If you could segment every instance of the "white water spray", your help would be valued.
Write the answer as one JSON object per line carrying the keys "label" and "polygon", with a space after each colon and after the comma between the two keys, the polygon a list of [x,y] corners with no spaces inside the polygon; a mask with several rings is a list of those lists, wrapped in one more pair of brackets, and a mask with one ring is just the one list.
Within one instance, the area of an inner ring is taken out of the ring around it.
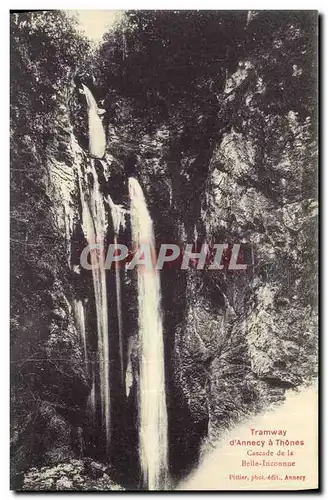
{"label": "white water spray", "polygon": [[[108,315],[107,296],[106,275],[104,265],[104,256],[102,251],[90,251],[91,263],[93,267],[92,271],[95,299],[97,327],[98,341],[98,358],[100,382],[101,413],[102,417],[102,424],[105,430],[106,440],[106,449],[109,449],[111,434],[110,409],[109,356],[108,333]],[[84,233],[89,244],[98,244],[103,245],[107,229],[107,224],[106,215],[103,198],[100,188],[97,174],[93,160],[91,160],[91,172],[92,180],[91,187],[87,175],[85,179],[79,169],[79,182],[81,195],[82,213],[82,225]]]}
{"label": "white water spray", "polygon": [[[138,317],[139,339],[140,378],[139,395],[139,446],[140,462],[144,485],[149,490],[167,489],[168,471],[168,454],[167,415],[165,385],[164,350],[162,323],[160,304],[161,297],[159,272],[155,269],[146,270],[144,265],[139,265],[137,270],[138,278]],[[133,244],[137,247],[146,243],[155,251],[155,244],[153,226],[143,192],[137,180],[129,177],[129,190],[131,205],[131,220]]]}
{"label": "white water spray", "polygon": [[84,355],[84,359],[86,371],[88,374],[88,359],[87,348],[86,333],[85,320],[84,301],[77,299],[73,299],[73,308],[77,329],[80,335],[83,346]]}
{"label": "white water spray", "polygon": [[99,109],[95,100],[91,92],[88,87],[82,84],[84,94],[86,98],[88,109],[89,142],[89,151],[90,155],[96,158],[101,158],[104,156],[106,145],[106,138],[104,128],[101,120],[99,115],[105,111]]}
{"label": "white water spray", "polygon": [[[119,345],[120,366],[121,382],[123,387],[124,381],[124,367],[123,344],[123,331],[122,308],[121,276],[120,271],[119,262],[115,261],[115,278],[116,290],[117,312],[118,323]],[[108,196],[108,202],[110,207],[112,220],[113,224],[114,234],[114,249],[117,253],[118,245],[118,238],[121,228],[124,230],[125,228],[125,211],[121,205],[115,205],[110,196]]]}
{"label": "white water spray", "polygon": [[[103,250],[90,252],[95,299],[98,346],[97,351],[100,385],[100,398],[102,425],[105,431],[106,450],[109,450],[111,435],[110,406],[109,354],[107,290]],[[88,244],[100,244],[102,249],[107,231],[107,220],[103,197],[100,187],[94,160],[91,158],[89,170],[83,174],[80,164],[78,170],[79,184],[82,209],[82,225]],[[102,158],[105,152],[106,142],[104,127],[99,116],[103,111],[98,109],[97,103],[88,87],[82,84],[84,94],[86,98],[88,111],[89,145],[89,155],[96,158]],[[93,387],[93,401],[95,397],[95,387]],[[95,379],[94,368],[93,369],[93,386]],[[91,174],[91,183],[88,175]]]}

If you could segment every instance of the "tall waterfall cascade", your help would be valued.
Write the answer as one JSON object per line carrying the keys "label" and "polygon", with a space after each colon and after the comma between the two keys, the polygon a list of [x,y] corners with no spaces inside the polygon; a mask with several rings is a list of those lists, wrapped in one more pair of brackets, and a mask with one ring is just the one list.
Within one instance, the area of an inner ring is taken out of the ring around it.
{"label": "tall waterfall cascade", "polygon": [[[86,168],[81,162],[77,167],[82,213],[82,228],[88,244],[101,244],[101,250],[90,251],[90,255],[95,302],[97,333],[97,353],[91,353],[92,363],[91,375],[93,383],[89,406],[96,413],[96,406],[100,404],[101,410],[101,422],[106,438],[106,450],[109,451],[111,440],[111,392],[109,364],[108,295],[105,266],[104,243],[107,235],[108,223],[112,223],[114,238],[114,250],[118,250],[118,238],[121,230],[125,229],[125,211],[122,206],[115,204],[108,194],[106,198],[101,190],[95,162],[99,161],[104,164],[103,156],[105,151],[105,135],[96,102],[90,90],[83,84],[83,91],[86,97],[88,109],[89,141],[89,157]],[[138,400],[139,456],[143,487],[149,490],[159,490],[168,488],[168,425],[165,384],[164,346],[161,307],[161,295],[159,271],[154,268],[146,270],[142,264],[137,269],[139,374],[138,381]],[[129,178],[130,214],[132,242],[137,249],[142,244],[149,244],[152,254],[155,252],[155,241],[152,221],[141,186],[135,178]],[[122,387],[125,378],[124,365],[124,336],[122,318],[122,285],[119,265],[115,262],[115,277],[120,366]],[[84,310],[83,304],[76,300],[75,307],[75,315],[84,346],[86,363],[88,356],[86,342]],[[96,386],[100,397],[100,402],[96,403]],[[131,390],[132,380],[128,380],[127,392]],[[111,216],[111,222],[106,211],[106,204]],[[127,370],[132,377],[132,371]]]}
{"label": "tall waterfall cascade", "polygon": [[84,94],[86,98],[88,109],[88,116],[89,138],[89,152],[92,157],[97,158],[101,158],[104,156],[106,145],[106,137],[103,125],[99,115],[104,111],[99,109],[93,95],[89,89],[86,85],[82,84]]}
{"label": "tall waterfall cascade", "polygon": [[[103,252],[91,251],[90,253],[95,300],[98,347],[97,352],[98,356],[100,387],[101,410],[102,424],[105,430],[106,440],[106,449],[108,449],[110,444],[111,431],[110,414],[110,392],[109,369],[108,315],[106,273],[104,266],[104,256]],[[100,188],[97,174],[93,160],[90,160],[90,171],[85,176],[79,168],[79,182],[82,211],[82,228],[87,240],[88,244],[98,244],[103,245],[107,230],[107,220],[103,197]],[[92,177],[92,185],[88,182],[87,175],[89,173]]]}
{"label": "tall waterfall cascade", "polygon": [[[138,316],[140,377],[139,396],[139,446],[140,464],[145,488],[149,490],[166,489],[168,478],[168,429],[165,384],[164,348],[161,312],[161,297],[159,272],[155,269],[146,270],[143,265],[139,265],[137,270],[138,284]],[[153,225],[141,186],[135,178],[129,178],[129,190],[131,209],[132,240],[137,249],[141,243],[147,243],[154,252],[155,242]]]}
{"label": "tall waterfall cascade", "polygon": [[[98,347],[96,359],[93,361],[98,363],[99,371],[99,383],[102,426],[105,432],[106,450],[109,450],[111,438],[111,414],[110,391],[109,355],[107,287],[106,280],[106,273],[104,265],[104,255],[102,250],[98,251],[94,250],[90,252],[95,300]],[[99,244],[103,248],[108,226],[103,194],[100,189],[98,177],[95,165],[95,160],[90,158],[86,172],[82,172],[81,164],[78,168],[78,175],[82,213],[82,228],[87,240],[88,244]],[[89,145],[89,153],[91,157],[100,158],[104,155],[106,143],[104,128],[100,118],[97,103],[88,87],[82,84],[87,103],[88,111]],[[93,387],[95,393],[95,376],[94,367],[92,367]],[[88,182],[91,176],[92,182]]]}

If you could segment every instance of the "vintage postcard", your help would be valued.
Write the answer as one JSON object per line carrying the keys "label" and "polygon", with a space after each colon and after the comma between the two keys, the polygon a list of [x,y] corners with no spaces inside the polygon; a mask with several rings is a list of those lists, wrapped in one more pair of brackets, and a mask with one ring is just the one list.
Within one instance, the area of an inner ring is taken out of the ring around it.
{"label": "vintage postcard", "polygon": [[11,116],[11,489],[21,491],[174,491],[318,490],[318,327],[317,323],[318,197],[318,12],[301,10],[133,10],[36,10],[10,12]]}

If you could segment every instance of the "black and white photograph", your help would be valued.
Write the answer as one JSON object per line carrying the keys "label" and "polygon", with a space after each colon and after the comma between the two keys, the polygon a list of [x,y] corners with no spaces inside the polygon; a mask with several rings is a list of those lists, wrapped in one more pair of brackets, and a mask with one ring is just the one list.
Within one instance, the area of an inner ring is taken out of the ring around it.
{"label": "black and white photograph", "polygon": [[318,490],[318,39],[318,11],[307,10],[80,10],[10,10],[10,489],[18,491],[199,491]]}

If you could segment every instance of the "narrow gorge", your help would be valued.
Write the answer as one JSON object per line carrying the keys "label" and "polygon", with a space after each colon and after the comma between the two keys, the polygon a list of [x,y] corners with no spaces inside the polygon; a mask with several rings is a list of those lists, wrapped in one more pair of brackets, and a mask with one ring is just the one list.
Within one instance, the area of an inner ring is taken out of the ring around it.
{"label": "narrow gorge", "polygon": [[[88,40],[69,11],[11,12],[11,485],[15,490],[174,490],[216,445],[229,428],[283,402],[287,392],[310,386],[317,378],[317,245],[317,118],[315,84],[316,72],[316,13],[294,11],[128,11],[121,14],[98,43]],[[223,270],[166,264],[163,269],[128,268],[135,248],[148,243],[152,261],[163,244],[174,244],[182,249],[189,243],[197,250],[204,244],[227,244],[229,251],[223,254]],[[234,244],[239,244],[245,269],[229,269],[228,254]],[[123,245],[129,249],[127,260],[106,266],[106,258],[118,256]],[[92,248],[85,266],[80,264],[86,247]]]}

